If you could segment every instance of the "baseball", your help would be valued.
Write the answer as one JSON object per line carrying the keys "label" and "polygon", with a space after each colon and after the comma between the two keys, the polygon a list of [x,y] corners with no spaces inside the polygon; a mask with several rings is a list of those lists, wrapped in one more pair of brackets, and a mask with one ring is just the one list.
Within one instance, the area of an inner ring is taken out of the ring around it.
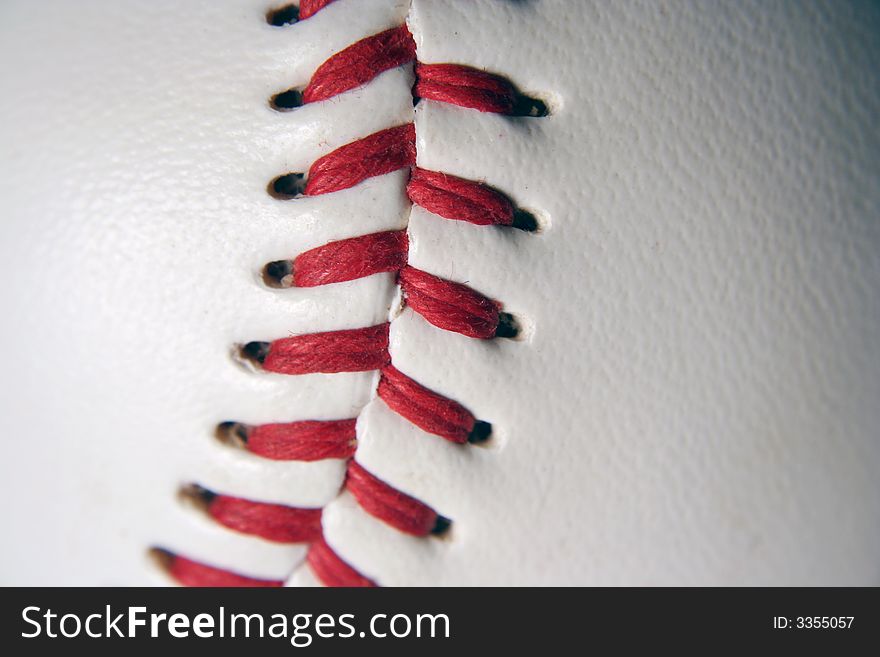
{"label": "baseball", "polygon": [[0,205],[0,332],[5,348],[0,384],[6,443],[0,469],[4,531],[0,583],[9,585],[367,586],[600,585],[877,585],[880,581],[880,135],[878,6],[860,2],[458,0],[214,0],[210,2],[14,1],[0,6]]}

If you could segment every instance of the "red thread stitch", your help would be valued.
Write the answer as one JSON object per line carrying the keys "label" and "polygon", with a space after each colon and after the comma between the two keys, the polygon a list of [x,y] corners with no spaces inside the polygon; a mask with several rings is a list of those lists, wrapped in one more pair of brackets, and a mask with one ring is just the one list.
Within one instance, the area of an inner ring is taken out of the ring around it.
{"label": "red thread stitch", "polygon": [[321,533],[321,509],[297,508],[276,504],[257,502],[225,495],[216,495],[208,504],[208,513],[219,523],[236,531],[257,536],[274,542],[285,543],[294,543],[309,542],[316,539]]}
{"label": "red thread stitch", "polygon": [[348,458],[354,454],[356,442],[355,427],[356,419],[331,421],[304,421],[289,423],[266,424],[244,429],[246,448],[253,453],[274,460],[287,460],[310,461],[331,458]]}
{"label": "red thread stitch", "polygon": [[263,368],[268,371],[287,374],[330,373],[367,371],[379,369],[391,359],[388,353],[388,323],[371,327],[356,329],[307,334],[276,340],[270,344],[269,349],[262,363]]}
{"label": "red thread stitch", "polygon": [[415,164],[415,130],[413,124],[406,124],[381,131],[341,147],[317,160],[310,168],[304,194],[312,196],[343,190],[353,186],[368,178],[385,174]]}
{"label": "red thread stitch", "polygon": [[167,572],[182,585],[192,587],[279,587],[283,585],[283,581],[262,579],[240,575],[227,570],[211,566],[176,555],[170,555],[170,561],[167,567]]}
{"label": "red thread stitch", "polygon": [[465,66],[454,64],[419,64],[416,68],[417,82],[414,88],[415,95],[419,97],[452,104],[484,112],[509,114],[514,111],[518,95],[510,82],[499,76]]}
{"label": "red thread stitch", "polygon": [[332,242],[300,254],[293,262],[293,282],[296,287],[310,287],[352,280],[383,272],[399,271],[406,263],[408,239],[405,231],[388,231]]}
{"label": "red thread stitch", "polygon": [[[381,73],[414,60],[416,56],[415,42],[406,24],[360,40],[331,57],[316,70],[303,93],[303,103],[324,100],[366,83]],[[442,64],[419,64],[415,67],[416,81],[412,91],[415,97],[448,103],[484,112],[511,114],[516,112],[520,96],[513,84],[504,77],[459,64]],[[299,9],[299,20],[306,20],[335,0],[302,0]]]}
{"label": "red thread stitch", "polygon": [[316,576],[325,586],[334,587],[373,587],[377,586],[374,581],[362,575],[333,551],[322,536],[311,545],[307,557],[307,562]]}
{"label": "red thread stitch", "polygon": [[[296,286],[307,287],[351,280],[381,272],[400,270],[399,279],[409,305],[436,326],[472,337],[487,339],[495,337],[499,322],[501,305],[464,285],[443,279],[405,265],[407,254],[407,239],[405,230],[372,234],[330,243],[297,256],[293,266],[293,276]],[[290,344],[290,339],[279,342]],[[271,363],[266,369],[275,369]],[[295,340],[303,341],[302,335]],[[276,348],[270,349],[270,356]]]}
{"label": "red thread stitch", "polygon": [[368,472],[353,459],[348,464],[346,488],[353,495],[364,510],[401,531],[416,536],[425,536],[443,527],[442,520],[438,528],[439,515],[427,505],[395,489]]}
{"label": "red thread stitch", "polygon": [[335,0],[300,0],[299,9],[299,20],[304,20],[312,16],[325,7],[333,2]]}
{"label": "red thread stitch", "polygon": [[[423,429],[459,444],[484,438],[489,425],[480,422],[459,403],[438,394],[410,379],[390,365],[387,324],[367,328],[296,336],[257,346],[256,357],[266,370],[288,374],[382,369],[377,394],[395,411]],[[334,242],[300,255],[294,262],[293,284],[303,287],[350,280],[382,271],[399,271],[399,281],[408,304],[436,326],[476,338],[493,338],[499,329],[500,305],[462,284],[445,280],[406,265],[406,231],[394,231]],[[320,535],[320,510],[271,505],[219,495],[211,500],[208,512],[224,525],[276,541],[313,540],[307,559],[318,579],[330,586],[376,586],[339,557]],[[317,195],[349,188],[368,178],[415,165],[415,130],[412,124],[384,130],[344,146],[317,160],[310,169],[305,195]],[[361,40],[327,60],[316,72],[303,94],[303,102],[317,102],[361,85],[382,72],[415,59],[415,43],[405,25]],[[406,190],[411,200],[438,216],[483,225],[514,225],[517,217],[513,204],[503,195],[482,184],[436,172],[414,169]],[[415,96],[488,112],[517,113],[518,92],[505,78],[457,64],[416,65]],[[354,419],[331,422],[303,422],[243,428],[247,449],[268,458],[306,460],[349,457],[354,449]],[[365,510],[403,531],[422,536],[446,521],[426,505],[390,487],[351,460],[345,484]],[[275,586],[282,582],[245,577],[176,556],[169,570],[179,581],[193,585],[222,585]],[[300,21],[310,17],[334,0],[302,0],[299,10]]]}
{"label": "red thread stitch", "polygon": [[460,333],[469,337],[487,339],[495,337],[499,324],[499,316],[500,304],[476,292],[467,286],[440,278],[407,265],[399,274],[400,283],[406,298],[407,304],[433,324],[443,329]]}
{"label": "red thread stitch", "polygon": [[472,413],[459,403],[430,390],[402,373],[390,364],[382,370],[377,395],[394,411],[425,431],[442,437],[456,443],[467,443],[478,427],[478,422]]}
{"label": "red thread stitch", "polygon": [[303,103],[309,103],[324,100],[364,84],[382,72],[410,62],[415,58],[415,43],[407,28],[403,25],[363,39],[332,56],[317,69],[303,93]]}
{"label": "red thread stitch", "polygon": [[412,202],[435,214],[448,219],[464,221],[478,225],[495,225],[510,226],[514,223],[515,207],[505,196],[483,184],[442,173],[414,168],[406,190]]}

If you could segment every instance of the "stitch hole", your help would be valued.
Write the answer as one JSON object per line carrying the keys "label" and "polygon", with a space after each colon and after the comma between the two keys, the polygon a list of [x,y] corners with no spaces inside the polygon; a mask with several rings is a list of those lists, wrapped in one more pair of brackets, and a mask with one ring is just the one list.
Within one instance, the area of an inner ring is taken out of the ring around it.
{"label": "stitch hole", "polygon": [[176,555],[172,552],[166,549],[154,546],[149,548],[147,551],[147,555],[154,565],[165,574],[170,576],[171,568]]}
{"label": "stitch hole", "polygon": [[438,514],[434,526],[430,532],[433,536],[442,537],[448,535],[452,522],[450,519]]}
{"label": "stitch hole", "polygon": [[241,359],[254,365],[261,366],[269,352],[270,343],[266,342],[262,342],[252,341],[240,347],[239,354]]}
{"label": "stitch hole", "polygon": [[512,227],[535,234],[543,233],[549,230],[552,224],[549,214],[543,211],[518,208],[514,212],[514,219]]}
{"label": "stitch hole", "polygon": [[550,110],[546,102],[538,98],[528,96],[519,92],[511,112],[511,116],[541,118],[550,115]]}
{"label": "stitch hole", "polygon": [[305,190],[305,177],[303,173],[288,173],[274,179],[268,186],[268,193],[276,199],[286,200],[302,196]]}
{"label": "stitch hole", "polygon": [[207,512],[209,506],[213,499],[218,496],[214,493],[196,484],[188,484],[181,487],[178,493],[178,498],[181,503],[203,512]]}
{"label": "stitch hole", "polygon": [[299,18],[299,7],[295,4],[289,4],[268,11],[266,15],[266,19],[269,24],[276,27],[280,27],[298,22]]}
{"label": "stitch hole", "polygon": [[539,232],[541,227],[535,215],[526,210],[516,209],[514,213],[512,227],[527,232]]}
{"label": "stitch hole", "polygon": [[289,260],[279,260],[268,263],[263,269],[262,274],[263,281],[269,288],[282,289],[286,289],[294,286],[294,279],[293,274],[294,268],[293,261]]}
{"label": "stitch hole", "polygon": [[227,421],[217,425],[215,432],[215,436],[217,440],[224,444],[241,449],[245,448],[248,441],[249,433],[249,426],[238,422]]}
{"label": "stitch hole", "polygon": [[500,338],[515,339],[519,337],[521,333],[520,323],[517,321],[516,317],[509,313],[503,312],[499,312],[499,322],[495,334],[495,338]]}
{"label": "stitch hole", "polygon": [[468,437],[468,443],[473,444],[481,444],[487,442],[490,438],[492,434],[492,425],[488,422],[477,420]]}
{"label": "stitch hole", "polygon": [[290,89],[286,91],[281,92],[271,97],[270,102],[270,106],[277,111],[289,111],[303,106],[303,95],[301,90],[297,89]]}

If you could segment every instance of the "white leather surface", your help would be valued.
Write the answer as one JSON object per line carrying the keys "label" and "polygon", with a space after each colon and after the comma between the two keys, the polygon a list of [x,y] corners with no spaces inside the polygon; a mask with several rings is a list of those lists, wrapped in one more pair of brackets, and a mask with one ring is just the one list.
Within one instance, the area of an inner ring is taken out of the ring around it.
{"label": "white leather surface", "polygon": [[[153,543],[254,575],[284,577],[303,552],[236,535],[179,506],[174,491],[189,480],[233,494],[325,508],[325,534],[341,555],[382,584],[880,584],[880,347],[880,185],[877,8],[847,3],[673,2],[400,2],[340,0],[299,26],[268,28],[257,1],[201,3],[5,3],[0,11],[0,130],[2,134],[0,335],[7,346],[1,378],[7,457],[1,460],[4,528],[2,583],[163,583],[143,553]],[[372,400],[372,375],[286,377],[248,372],[229,357],[235,342],[375,323],[387,317],[394,291],[388,276],[309,290],[266,290],[257,277],[262,264],[341,237],[401,226],[408,221],[402,174],[390,174],[336,195],[284,203],[268,197],[265,183],[353,139],[412,119],[409,70],[392,71],[337,99],[280,115],[265,105],[270,94],[305,82],[319,62],[356,39],[399,23],[406,14],[423,63],[458,62],[508,75],[524,90],[547,97],[556,113],[544,120],[509,119],[422,101],[415,112],[420,166],[491,183],[540,216],[547,228],[538,235],[460,225],[415,209],[409,219],[412,264],[491,294],[528,324],[527,340],[483,343],[438,330],[406,309],[391,325],[395,366],[492,422],[498,436],[484,448],[454,446],[420,431]],[[267,421],[352,416],[366,404],[358,423],[358,459],[374,473],[453,518],[453,531],[444,540],[408,538],[362,512],[347,494],[337,498],[340,463],[272,464],[216,444],[210,433],[221,420]],[[315,583],[301,568],[292,583]]]}
{"label": "white leather surface", "polygon": [[321,506],[336,495],[344,474],[342,462],[274,463],[218,444],[212,435],[218,421],[264,422],[353,417],[373,392],[372,373],[291,377],[249,372],[231,358],[236,343],[315,331],[371,325],[385,320],[394,286],[388,275],[322,289],[272,290],[263,286],[258,275],[263,264],[339,238],[404,226],[409,203],[402,193],[404,173],[391,174],[329,198],[282,203],[266,194],[267,182],[281,173],[306,170],[314,159],[362,135],[412,120],[411,71],[391,71],[368,86],[327,103],[280,115],[267,107],[270,95],[303,83],[327,56],[362,37],[401,23],[407,4],[372,0],[355,17],[343,7],[333,7],[290,31],[267,26],[264,5],[247,0],[202,3],[32,2],[3,3],[0,20],[0,77],[3,81],[0,259],[4,276],[2,338],[8,348],[0,381],[7,440],[2,472],[4,536],[0,580],[4,583],[140,584],[165,581],[145,554],[150,545],[161,545],[198,559],[258,576],[284,578],[303,557],[304,547],[283,547],[223,529],[177,501],[178,486],[194,481],[219,492],[303,506]]}

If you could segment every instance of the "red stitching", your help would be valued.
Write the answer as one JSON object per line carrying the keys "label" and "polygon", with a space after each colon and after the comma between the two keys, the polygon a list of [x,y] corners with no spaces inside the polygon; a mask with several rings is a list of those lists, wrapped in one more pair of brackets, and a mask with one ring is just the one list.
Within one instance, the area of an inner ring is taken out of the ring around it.
{"label": "red stitching", "polygon": [[[333,55],[316,70],[302,95],[303,103],[322,101],[364,84],[383,72],[414,60],[416,56],[416,44],[406,24],[363,39]],[[459,64],[417,64],[415,71],[417,81],[413,88],[414,97],[453,104],[478,111],[509,114],[515,112],[518,96],[516,89],[508,80],[500,76]],[[300,4],[299,19],[305,20],[334,0],[311,0]]]}
{"label": "red stitching", "polygon": [[[306,287],[351,280],[380,272],[399,271],[398,279],[409,306],[437,327],[476,338],[487,339],[494,338],[499,325],[501,304],[482,295],[467,286],[440,278],[406,265],[407,251],[407,238],[404,230],[373,234],[329,243],[306,252],[297,257],[293,264],[293,279],[297,286]],[[355,352],[359,347],[349,341],[360,333],[341,335],[337,334],[317,334],[279,340],[274,343],[264,365],[266,369],[288,373],[300,373],[307,368],[298,361],[295,370],[287,361],[280,367],[274,354],[288,354],[296,344],[296,354],[307,353],[314,356],[328,352]],[[322,363],[316,371],[329,372],[328,365]],[[322,343],[332,339],[326,348]]]}
{"label": "red stitching", "polygon": [[416,536],[424,536],[443,528],[438,526],[439,515],[427,505],[395,489],[368,472],[353,459],[348,464],[346,488],[353,495],[364,510],[401,531]]}
{"label": "red stitching", "polygon": [[167,567],[167,572],[182,585],[193,587],[278,587],[283,586],[283,581],[254,578],[237,574],[227,570],[211,566],[176,555],[170,555],[170,561]]}
{"label": "red stitching", "polygon": [[303,93],[303,103],[309,103],[324,100],[364,84],[386,70],[406,64],[415,58],[415,43],[406,26],[403,25],[363,39],[332,56],[317,69]]}
{"label": "red stitching", "polygon": [[[382,369],[376,393],[394,411],[427,432],[460,444],[485,438],[490,428],[457,402],[423,386],[390,365],[388,323],[366,328],[301,335],[257,344],[255,352],[264,370],[286,374],[353,372]],[[307,287],[341,282],[395,270],[407,304],[437,327],[484,340],[497,336],[501,305],[462,284],[446,280],[407,265],[407,231],[390,231],[335,241],[300,254],[293,260],[291,275],[281,283]],[[410,167],[407,194],[412,202],[441,217],[481,225],[514,226],[517,210],[506,196],[481,183],[416,167],[415,125],[409,124],[383,130],[341,147],[318,159],[310,168],[304,194],[313,196],[347,189],[371,177]],[[295,508],[218,495],[209,502],[209,512],[219,523],[236,530],[283,542],[312,541],[306,558],[315,576],[327,586],[377,586],[331,550],[321,534],[321,510]],[[302,95],[303,103],[319,102],[361,85],[382,72],[415,60],[415,43],[405,24],[359,41],[328,59],[317,69]],[[355,448],[355,420],[308,421],[237,428],[249,451],[276,460],[314,460],[324,458],[351,458]],[[514,86],[502,77],[457,64],[416,64],[414,96],[487,112],[516,113],[519,96]],[[403,532],[421,536],[443,529],[448,521],[428,506],[381,481],[352,459],[348,465],[345,485],[364,510]],[[175,556],[168,571],[183,584],[198,586],[278,586],[282,582],[250,578]],[[298,19],[305,21],[334,0],[301,0]]]}
{"label": "red stitching", "polygon": [[388,353],[388,323],[365,328],[308,334],[275,340],[270,344],[268,353],[262,363],[263,368],[268,371],[285,374],[295,374],[356,372],[380,369],[391,359]]}
{"label": "red stitching", "polygon": [[414,90],[416,96],[432,100],[449,103],[483,112],[508,114],[513,112],[517,102],[517,93],[510,82],[499,76],[465,66],[454,64],[419,64],[416,68],[417,81]]}
{"label": "red stitching", "polygon": [[413,124],[406,124],[381,131],[341,147],[318,159],[310,168],[304,194],[312,196],[343,190],[353,186],[368,178],[385,174],[415,164],[415,130]]}
{"label": "red stitching", "polygon": [[384,272],[399,271],[407,263],[408,238],[405,230],[374,233],[358,237],[331,242],[300,254],[293,262],[293,284],[298,287],[310,287],[352,280]]}
{"label": "red stitching", "polygon": [[490,339],[494,337],[498,328],[500,304],[476,292],[467,286],[437,277],[407,265],[399,274],[399,280],[409,306],[439,328],[460,333],[469,337],[483,339]]}
{"label": "red stitching", "polygon": [[377,586],[374,581],[362,575],[335,553],[322,536],[311,544],[307,557],[307,562],[316,576],[324,585],[332,587],[373,587]]}
{"label": "red stitching", "polygon": [[[343,146],[320,158],[310,168],[304,194],[313,196],[347,189],[369,178],[389,173],[407,167],[414,167],[416,159],[414,124],[407,124],[378,132]],[[478,225],[513,225],[515,217],[515,207],[507,197],[487,185],[442,173],[418,168],[413,168],[407,187],[407,194],[412,202],[444,218],[469,222]]]}
{"label": "red stitching", "polygon": [[495,225],[510,226],[514,223],[515,208],[507,197],[483,184],[463,179],[443,173],[414,168],[406,190],[411,201],[433,213],[448,219],[464,221],[478,225]]}
{"label": "red stitching", "polygon": [[282,543],[298,543],[314,541],[321,533],[321,509],[297,508],[276,504],[258,502],[225,495],[216,495],[208,504],[208,513],[219,523],[233,530],[248,534],[259,536],[270,541]]}
{"label": "red stitching", "polygon": [[378,396],[394,411],[425,431],[444,438],[452,442],[462,444],[468,442],[476,427],[477,421],[473,414],[460,404],[421,385],[389,364],[382,371],[377,390]]}
{"label": "red stitching", "polygon": [[245,444],[248,450],[257,455],[276,460],[312,461],[331,458],[348,458],[354,455],[356,442],[355,419],[346,419],[333,421],[304,421],[289,423],[266,424],[244,429]]}
{"label": "red stitching", "polygon": [[299,20],[304,20],[310,17],[334,1],[335,0],[300,0],[299,7]]}

